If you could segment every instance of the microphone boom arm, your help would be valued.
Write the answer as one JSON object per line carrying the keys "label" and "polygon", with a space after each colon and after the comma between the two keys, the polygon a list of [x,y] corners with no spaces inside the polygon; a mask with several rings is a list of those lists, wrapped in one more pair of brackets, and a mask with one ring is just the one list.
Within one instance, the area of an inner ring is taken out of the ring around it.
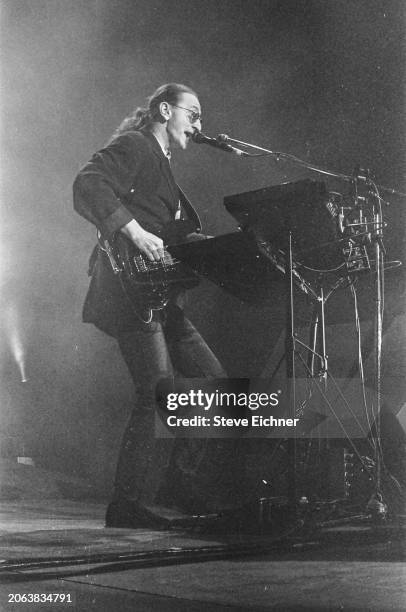
{"label": "microphone boom arm", "polygon": [[[225,134],[218,134],[217,141],[227,144],[232,143],[241,146],[251,148],[262,153],[254,154],[246,153],[246,155],[251,157],[266,156],[273,156],[278,161],[283,160],[292,162],[314,172],[320,173],[349,182],[353,182],[355,176],[330,171],[311,164],[291,154],[281,152],[277,152],[249,143],[248,143],[232,138]],[[401,192],[390,187],[386,187],[382,185],[376,185],[381,190],[387,192],[393,195],[397,195],[401,197],[406,197],[406,193]]]}

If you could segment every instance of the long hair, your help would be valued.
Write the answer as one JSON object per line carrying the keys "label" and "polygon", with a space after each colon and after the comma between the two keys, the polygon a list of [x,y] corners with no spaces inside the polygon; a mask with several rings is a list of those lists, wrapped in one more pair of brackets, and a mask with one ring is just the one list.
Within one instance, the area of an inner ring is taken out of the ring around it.
{"label": "long hair", "polygon": [[149,125],[155,121],[159,121],[160,115],[159,106],[161,102],[165,101],[171,104],[176,104],[181,93],[187,93],[196,94],[191,88],[185,85],[176,83],[171,83],[160,86],[147,100],[148,107],[137,107],[130,115],[126,117],[113,134],[112,139],[125,132],[130,131],[139,130],[144,127]]}

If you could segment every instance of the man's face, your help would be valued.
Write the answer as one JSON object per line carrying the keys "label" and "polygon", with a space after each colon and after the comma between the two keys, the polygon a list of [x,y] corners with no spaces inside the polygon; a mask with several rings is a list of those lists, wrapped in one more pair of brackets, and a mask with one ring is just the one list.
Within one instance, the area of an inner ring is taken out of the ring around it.
{"label": "man's face", "polygon": [[176,146],[185,149],[189,143],[194,132],[201,130],[201,109],[199,101],[197,97],[191,93],[183,92],[179,97],[176,104],[169,105],[171,113],[167,123],[167,130],[170,146]]}

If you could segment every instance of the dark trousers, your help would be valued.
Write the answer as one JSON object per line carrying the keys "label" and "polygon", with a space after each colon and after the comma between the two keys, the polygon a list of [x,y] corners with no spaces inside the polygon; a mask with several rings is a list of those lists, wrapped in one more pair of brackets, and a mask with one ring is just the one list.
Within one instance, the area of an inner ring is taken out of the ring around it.
{"label": "dark trousers", "polygon": [[[152,323],[138,325],[136,329],[120,333],[118,337],[119,345],[136,387],[136,403],[125,431],[119,458],[115,483],[115,498],[133,501],[145,506],[158,505],[177,508],[186,511],[208,511],[227,504],[238,505],[239,501],[229,491],[236,488],[239,469],[239,461],[237,445],[233,440],[181,439],[154,438],[155,416],[155,390],[157,382],[162,378],[177,376],[189,378],[224,378],[226,374],[214,354],[180,308],[173,305],[159,313],[155,313]],[[224,472],[224,466],[228,464],[228,474]]]}

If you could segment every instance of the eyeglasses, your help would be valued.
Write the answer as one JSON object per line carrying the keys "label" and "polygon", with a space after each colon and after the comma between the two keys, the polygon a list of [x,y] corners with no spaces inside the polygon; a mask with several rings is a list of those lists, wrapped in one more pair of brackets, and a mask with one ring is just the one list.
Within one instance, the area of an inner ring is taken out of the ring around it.
{"label": "eyeglasses", "polygon": [[184,110],[188,112],[190,122],[193,124],[197,122],[198,121],[202,122],[202,116],[200,113],[184,107],[179,106],[175,104],[170,104],[173,106],[180,109]]}

